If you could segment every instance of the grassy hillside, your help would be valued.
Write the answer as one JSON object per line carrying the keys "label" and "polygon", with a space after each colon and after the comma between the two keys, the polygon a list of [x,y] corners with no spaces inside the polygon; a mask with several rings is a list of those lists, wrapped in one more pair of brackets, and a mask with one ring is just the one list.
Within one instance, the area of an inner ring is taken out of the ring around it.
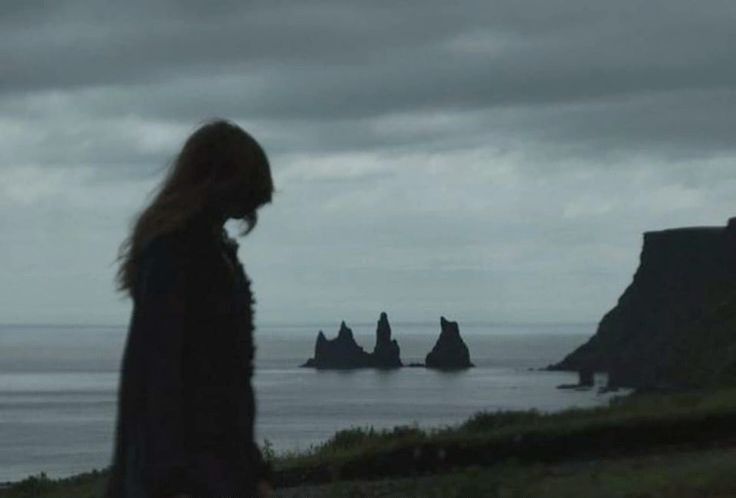
{"label": "grassy hillside", "polygon": [[353,498],[357,497],[406,498],[412,497],[435,498],[680,498],[733,498],[736,494],[736,449],[717,448],[692,451],[679,451],[620,458],[613,458],[551,464],[540,463],[523,465],[513,461],[490,467],[471,467],[450,473],[385,480],[345,481],[322,485],[304,486],[278,490],[277,498]]}
{"label": "grassy hillside", "polygon": [[[588,479],[625,480],[629,489],[657,486],[687,474],[713,476],[703,486],[716,488],[732,486],[732,480],[722,479],[708,469],[721,467],[700,464],[709,458],[730,466],[735,462],[729,444],[736,439],[736,389],[669,395],[646,394],[614,399],[609,407],[569,410],[554,414],[543,414],[535,411],[479,413],[459,425],[423,430],[409,425],[380,431],[369,428],[353,428],[338,432],[329,440],[302,453],[273,455],[267,447],[265,453],[272,456],[280,487],[329,484],[316,489],[339,496],[357,496],[340,494],[358,481],[375,481],[372,485],[360,484],[361,488],[395,486],[426,486],[430,488],[462,484],[461,488],[483,490],[483,486],[512,490],[544,481],[552,488],[581,487]],[[63,480],[51,480],[38,476],[24,480],[12,489],[0,492],[0,497],[89,498],[98,496],[107,474],[98,471]],[[624,496],[629,495],[580,494],[568,488],[569,493],[549,496]],[[494,496],[477,490],[477,496]],[[541,493],[522,496],[548,496]],[[630,467],[627,461],[639,462]]]}

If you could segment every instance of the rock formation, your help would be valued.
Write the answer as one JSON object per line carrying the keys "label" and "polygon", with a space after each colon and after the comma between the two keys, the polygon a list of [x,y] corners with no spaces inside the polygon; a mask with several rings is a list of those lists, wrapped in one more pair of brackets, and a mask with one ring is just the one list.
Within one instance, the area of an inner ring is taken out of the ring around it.
{"label": "rock formation", "polygon": [[372,353],[374,365],[379,368],[394,368],[403,366],[400,356],[400,348],[396,340],[391,340],[391,329],[386,312],[382,312],[377,325],[376,336],[376,342]]}
{"label": "rock formation", "polygon": [[380,314],[376,334],[376,342],[373,353],[368,353],[356,343],[351,329],[347,327],[343,320],[337,338],[330,340],[326,339],[323,331],[319,331],[315,346],[315,356],[300,366],[305,367],[313,367],[321,369],[342,369],[371,367],[378,368],[395,368],[403,366],[400,356],[400,349],[397,341],[391,339],[391,329],[386,312]]}
{"label": "rock formation", "polygon": [[474,366],[470,361],[469,352],[467,347],[460,335],[459,330],[458,323],[449,321],[443,316],[441,319],[441,332],[439,337],[431,352],[426,355],[425,362],[425,366],[429,368],[448,369],[454,369],[465,368]]}
{"label": "rock formation", "polygon": [[699,227],[672,229],[645,233],[639,266],[631,283],[619,299],[617,305],[603,317],[594,336],[558,363],[547,368],[555,370],[608,372],[610,388],[623,387],[662,389],[736,383],[736,218],[732,218],[726,227]]}
{"label": "rock formation", "polygon": [[562,384],[557,386],[558,389],[577,389],[575,390],[589,389],[595,385],[594,371],[586,369],[582,369],[578,371],[578,384]]}
{"label": "rock formation", "polygon": [[327,340],[322,330],[319,331],[316,341],[314,358],[309,359],[306,363],[301,366],[305,367],[326,368],[339,369],[356,368],[372,366],[372,359],[370,354],[363,350],[363,348],[357,344],[353,336],[352,330],[342,321],[340,328],[336,339]]}

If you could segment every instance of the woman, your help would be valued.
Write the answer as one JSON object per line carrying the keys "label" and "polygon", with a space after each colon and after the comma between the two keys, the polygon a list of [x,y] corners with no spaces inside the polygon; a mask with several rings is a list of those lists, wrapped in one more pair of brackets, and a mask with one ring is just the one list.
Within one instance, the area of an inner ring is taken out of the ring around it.
{"label": "woman", "polygon": [[119,253],[118,290],[127,292],[133,300],[133,310],[121,367],[114,452],[105,497],[110,498],[164,498],[179,497],[204,498],[264,496],[270,494],[270,470],[254,441],[255,400],[251,380],[254,351],[252,298],[249,281],[237,256],[237,242],[229,237],[223,225],[229,217],[243,221],[242,237],[250,233],[257,221],[257,209],[270,202],[274,190],[268,159],[258,142],[239,127],[226,120],[213,120],[200,127],[187,139],[149,206],[138,216],[130,235],[124,240]]}

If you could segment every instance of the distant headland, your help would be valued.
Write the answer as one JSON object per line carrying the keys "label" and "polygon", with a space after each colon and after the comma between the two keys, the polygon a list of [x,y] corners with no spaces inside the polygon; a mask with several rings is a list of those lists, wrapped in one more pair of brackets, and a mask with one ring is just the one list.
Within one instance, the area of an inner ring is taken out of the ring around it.
{"label": "distant headland", "polygon": [[355,341],[352,330],[342,320],[337,337],[328,340],[321,329],[318,333],[315,345],[314,357],[300,366],[321,369],[343,369],[366,368],[393,369],[405,366],[440,369],[462,369],[474,366],[470,360],[469,350],[460,335],[458,323],[446,320],[444,316],[440,318],[441,332],[432,350],[426,355],[425,363],[415,363],[404,365],[400,357],[400,348],[396,339],[392,339],[392,330],[386,313],[382,312],[377,323],[375,347],[371,353],[367,352]]}
{"label": "distant headland", "polygon": [[589,383],[594,372],[608,373],[608,388],[627,387],[641,389],[681,389],[736,384],[736,218],[731,218],[726,226],[677,228],[644,233],[639,265],[631,282],[612,309],[604,315],[594,336],[559,362],[546,368],[553,370],[579,371],[581,384]]}

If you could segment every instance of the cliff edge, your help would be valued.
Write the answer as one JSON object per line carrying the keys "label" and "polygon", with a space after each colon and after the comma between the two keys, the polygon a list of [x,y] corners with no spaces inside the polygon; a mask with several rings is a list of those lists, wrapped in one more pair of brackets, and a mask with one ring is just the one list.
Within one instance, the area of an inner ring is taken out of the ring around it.
{"label": "cliff edge", "polygon": [[594,336],[558,363],[547,367],[553,370],[608,372],[609,387],[658,388],[680,388],[732,383],[736,380],[736,218],[732,218],[726,227],[697,227],[670,229],[645,233],[639,264],[632,281],[613,308],[602,319]]}

